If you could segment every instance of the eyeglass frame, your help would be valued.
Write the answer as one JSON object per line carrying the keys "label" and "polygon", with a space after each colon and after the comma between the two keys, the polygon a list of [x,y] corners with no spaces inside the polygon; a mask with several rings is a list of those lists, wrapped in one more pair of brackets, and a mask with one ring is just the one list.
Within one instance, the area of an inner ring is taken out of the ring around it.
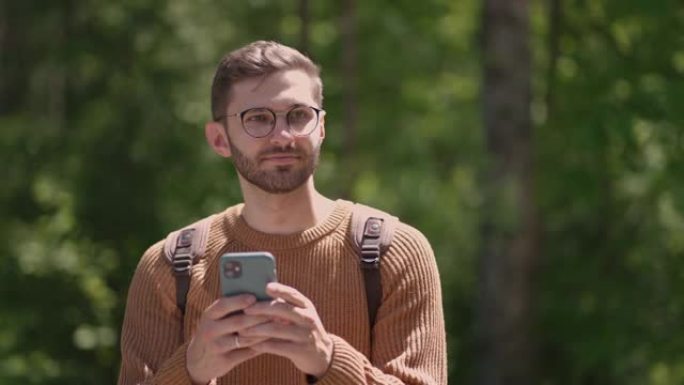
{"label": "eyeglass frame", "polygon": [[[216,117],[214,121],[218,122],[225,118],[239,116],[241,125],[244,132],[249,136],[253,138],[258,139],[266,137],[273,133],[277,124],[277,120],[278,116],[285,115],[285,121],[291,134],[297,137],[305,137],[310,135],[320,123],[321,112],[325,115],[326,111],[324,109],[304,104],[295,104],[286,111],[281,111],[277,112],[267,107],[253,107],[231,114],[227,114]],[[271,128],[267,133],[262,136],[254,136],[245,128],[243,119],[245,114],[250,111],[259,109],[267,110],[275,117]],[[300,135],[293,131],[287,118],[287,115],[298,107],[308,107],[315,111],[316,117],[316,123],[311,131],[303,135]]]}

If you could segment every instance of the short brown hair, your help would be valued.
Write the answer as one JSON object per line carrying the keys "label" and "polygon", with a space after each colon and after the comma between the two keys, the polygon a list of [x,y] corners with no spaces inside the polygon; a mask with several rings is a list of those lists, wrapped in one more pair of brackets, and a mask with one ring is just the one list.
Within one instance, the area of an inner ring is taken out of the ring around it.
{"label": "short brown hair", "polygon": [[232,85],[244,79],[267,75],[282,70],[301,69],[311,76],[314,81],[314,100],[322,107],[323,96],[322,91],[322,82],[320,76],[320,68],[306,56],[297,50],[273,41],[263,41],[259,40],[233,51],[224,56],[220,62],[214,76],[211,94],[211,106],[213,119],[219,121],[225,114],[225,109],[228,103]]}

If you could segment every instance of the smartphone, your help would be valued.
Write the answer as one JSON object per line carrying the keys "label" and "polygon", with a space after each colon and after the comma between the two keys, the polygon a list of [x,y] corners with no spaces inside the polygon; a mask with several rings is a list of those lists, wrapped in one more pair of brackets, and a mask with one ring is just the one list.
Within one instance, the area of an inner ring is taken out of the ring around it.
{"label": "smartphone", "polygon": [[255,295],[258,301],[269,300],[272,298],[266,294],[266,285],[270,282],[276,282],[276,277],[275,258],[269,252],[243,252],[239,253],[227,253],[221,256],[219,273],[220,277],[221,292],[223,296],[230,296],[247,293]]}

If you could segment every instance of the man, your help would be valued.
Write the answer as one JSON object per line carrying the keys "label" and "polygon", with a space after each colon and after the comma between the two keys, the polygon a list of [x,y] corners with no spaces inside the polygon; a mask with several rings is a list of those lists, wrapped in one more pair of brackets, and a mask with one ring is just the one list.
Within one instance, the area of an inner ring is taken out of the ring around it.
{"label": "man", "polygon": [[[175,301],[175,283],[171,268],[163,254],[163,241],[153,246],[143,255],[131,284],[122,334],[122,361],[119,384],[341,384],[446,384],[446,347],[439,278],[430,244],[418,231],[405,224],[398,224],[390,247],[381,260],[382,299],[374,325],[369,325],[363,280],[356,251],[348,243],[353,203],[341,200],[333,201],[316,192],[313,178],[325,132],[325,112],[322,108],[322,86],[318,67],[298,51],[274,42],[257,41],[227,55],[219,64],[212,87],[212,121],[205,125],[205,136],[212,149],[222,157],[233,158],[245,204],[233,206],[212,218],[205,255],[194,265],[184,321]],[[220,298],[218,260],[224,252],[270,251],[276,258],[279,283],[270,283],[266,290],[273,300],[257,302],[251,294]]]}

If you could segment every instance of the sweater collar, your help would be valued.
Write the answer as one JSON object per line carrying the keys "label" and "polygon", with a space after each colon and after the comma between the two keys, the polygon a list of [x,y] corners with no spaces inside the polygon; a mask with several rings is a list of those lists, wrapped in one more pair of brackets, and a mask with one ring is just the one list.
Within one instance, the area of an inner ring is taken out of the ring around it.
{"label": "sweater collar", "polygon": [[279,250],[292,249],[302,247],[325,236],[340,226],[344,220],[349,218],[353,203],[342,199],[335,201],[335,206],[331,212],[325,219],[315,226],[302,231],[290,234],[272,234],[261,232],[250,227],[239,213],[241,212],[244,204],[240,204],[229,208],[224,212],[224,231],[229,237],[247,246],[256,250]]}

